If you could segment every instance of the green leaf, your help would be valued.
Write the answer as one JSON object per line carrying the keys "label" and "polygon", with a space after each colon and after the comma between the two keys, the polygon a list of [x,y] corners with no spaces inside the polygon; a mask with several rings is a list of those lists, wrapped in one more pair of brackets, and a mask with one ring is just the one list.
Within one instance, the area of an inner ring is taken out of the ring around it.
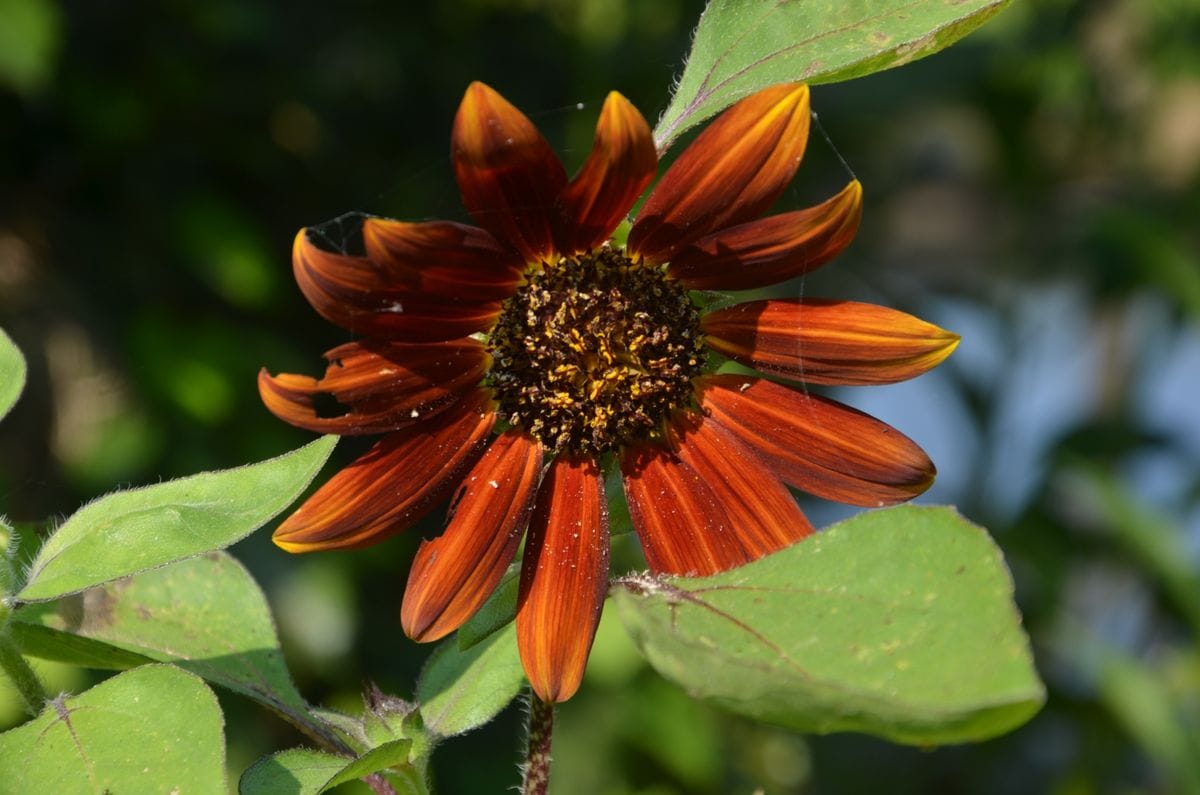
{"label": "green leaf", "polygon": [[480,609],[465,623],[460,627],[456,634],[460,650],[466,650],[477,644],[514,620],[516,616],[519,591],[520,562],[511,565],[492,594]]}
{"label": "green leaf", "polygon": [[49,538],[36,556],[25,587],[16,595],[23,601],[45,601],[130,574],[227,546],[249,534],[290,505],[313,479],[335,446],[337,437],[327,436],[285,455],[260,463],[212,473],[205,473],[152,486],[109,494],[81,508]]}
{"label": "green leaf", "polygon": [[107,667],[135,664],[146,659],[174,663],[208,680],[263,703],[312,736],[330,737],[329,730],[310,711],[292,681],[279,648],[279,642],[266,599],[251,575],[228,553],[216,552],[126,578],[54,602],[23,606],[13,614],[14,637],[27,654],[83,664],[75,655],[94,655]]}
{"label": "green leaf", "polygon": [[4,791],[18,793],[53,793],[60,795],[136,792],[208,793],[225,791],[225,759],[222,716],[215,695],[198,677],[171,666],[149,665],[119,674],[79,695],[56,699],[37,718],[0,736],[0,766]]}
{"label": "green leaf", "polygon": [[907,506],[861,514],[784,550],[737,569],[707,578],[656,578],[642,574],[617,581],[612,593],[620,618],[654,668],[692,694],[746,716],[806,732],[861,731],[904,743],[931,744],[978,740],[1008,731],[1033,716],[1045,698],[1012,597],[1012,583],[999,551],[984,530],[964,520],[952,509]]}
{"label": "green leaf", "polygon": [[[408,763],[411,741],[402,739],[393,741],[377,746],[350,763],[327,782],[326,789],[330,789],[346,782],[394,767],[400,771],[416,773]],[[412,780],[422,789],[413,791],[423,791],[423,783],[418,776]]]}
{"label": "green leaf", "polygon": [[418,705],[384,693],[372,685],[364,695],[365,707],[361,720],[360,731],[354,732],[365,739],[367,748],[377,747],[397,739],[402,739],[410,742],[409,760],[419,772],[425,771],[435,738],[424,727]]}
{"label": "green leaf", "polygon": [[30,607],[16,611],[8,628],[15,642],[24,655],[83,667],[111,670],[122,670],[153,662],[151,658],[90,639],[30,622],[43,620],[42,616],[34,614]]}
{"label": "green leaf", "polygon": [[290,749],[261,759],[244,772],[239,781],[239,794],[246,795],[307,795],[321,792],[328,781],[345,767],[348,762],[346,758],[311,749]]}
{"label": "green leaf", "polygon": [[452,639],[440,645],[431,656],[418,680],[417,695],[425,727],[436,735],[451,736],[464,733],[489,721],[515,698],[525,680],[517,648],[515,625],[511,624],[467,650],[460,649],[456,641]]}
{"label": "green leaf", "polygon": [[23,356],[20,351],[4,331],[0,328],[0,418],[6,416],[18,399],[23,390],[26,380],[26,364]]}
{"label": "green leaf", "polygon": [[711,0],[700,19],[682,77],[654,133],[660,151],[665,151],[682,132],[719,112],[736,101],[770,85],[786,82],[828,83],[859,77],[907,63],[938,51],[970,33],[1007,5],[1010,0],[873,0],[869,2],[815,2],[811,0]]}
{"label": "green leaf", "polygon": [[239,792],[243,795],[316,795],[354,779],[387,770],[387,778],[399,795],[424,795],[426,789],[420,776],[407,762],[410,743],[406,740],[397,740],[377,747],[357,759],[352,759],[309,749],[292,749],[263,758],[244,772],[239,782]]}

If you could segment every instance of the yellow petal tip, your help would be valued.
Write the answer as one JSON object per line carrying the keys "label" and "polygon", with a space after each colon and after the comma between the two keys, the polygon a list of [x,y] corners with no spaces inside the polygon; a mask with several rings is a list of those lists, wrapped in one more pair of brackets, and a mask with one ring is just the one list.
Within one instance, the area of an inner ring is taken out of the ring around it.
{"label": "yellow petal tip", "polygon": [[300,543],[288,540],[278,534],[272,535],[272,542],[278,547],[292,554],[300,554],[319,550],[319,546],[308,544]]}

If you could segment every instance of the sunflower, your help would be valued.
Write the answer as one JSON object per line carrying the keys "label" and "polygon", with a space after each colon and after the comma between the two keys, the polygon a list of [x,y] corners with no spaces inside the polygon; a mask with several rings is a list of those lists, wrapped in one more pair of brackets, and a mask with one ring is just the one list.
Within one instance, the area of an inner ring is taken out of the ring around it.
{"label": "sunflower", "polygon": [[[756,299],[702,312],[702,292],[756,289],[803,274],[831,260],[852,241],[861,217],[862,190],[857,180],[817,207],[762,217],[790,183],[805,150],[810,117],[807,85],[777,85],[742,100],[710,124],[673,163],[647,198],[622,247],[610,237],[655,176],[659,160],[649,125],[628,100],[613,91],[602,106],[592,150],[573,180],[530,120],[486,84],[470,85],[452,124],[452,162],[465,207],[477,225],[362,218],[351,254],[325,243],[318,230],[302,229],[294,240],[293,265],[299,287],[319,314],[363,339],[330,350],[324,377],[259,374],[261,398],[277,417],[307,430],[348,435],[383,434],[374,446],[321,487],[275,531],[274,542],[290,553],[364,547],[394,536],[449,500],[445,530],[417,551],[401,607],[402,628],[417,641],[437,640],[460,627],[495,590],[525,537],[516,622],[521,659],[535,694],[544,702],[568,700],[580,684],[608,585],[609,527],[604,473],[616,470],[650,571],[669,575],[707,575],[742,565],[802,539],[814,531],[787,487],[851,505],[878,506],[905,501],[929,488],[935,469],[918,445],[875,418],[807,391],[803,385],[881,384],[912,378],[943,361],[959,338],[907,314],[870,304],[812,299]],[[728,359],[793,384],[714,369]]]}

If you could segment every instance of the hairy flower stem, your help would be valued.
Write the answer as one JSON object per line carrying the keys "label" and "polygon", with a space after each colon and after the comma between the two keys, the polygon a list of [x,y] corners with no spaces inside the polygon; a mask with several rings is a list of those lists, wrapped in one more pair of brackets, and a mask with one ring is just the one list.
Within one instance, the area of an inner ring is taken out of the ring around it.
{"label": "hairy flower stem", "polygon": [[531,694],[528,716],[528,742],[522,790],[523,795],[546,795],[549,783],[554,710],[554,705],[543,701],[535,694]]}
{"label": "hairy flower stem", "polygon": [[35,716],[39,714],[45,705],[46,701],[45,691],[35,673],[13,643],[6,627],[0,627],[0,668],[10,679],[29,713]]}

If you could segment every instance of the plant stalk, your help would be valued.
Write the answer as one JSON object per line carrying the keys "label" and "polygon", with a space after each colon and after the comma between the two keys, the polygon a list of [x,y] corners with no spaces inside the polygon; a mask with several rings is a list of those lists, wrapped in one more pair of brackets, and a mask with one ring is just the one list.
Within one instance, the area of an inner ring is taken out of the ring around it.
{"label": "plant stalk", "polygon": [[27,710],[33,716],[39,715],[47,702],[45,690],[33,669],[17,649],[10,636],[7,627],[0,627],[0,667],[12,682]]}
{"label": "plant stalk", "polygon": [[528,719],[528,742],[522,790],[523,795],[546,795],[549,784],[554,711],[554,705],[543,701],[531,692]]}

